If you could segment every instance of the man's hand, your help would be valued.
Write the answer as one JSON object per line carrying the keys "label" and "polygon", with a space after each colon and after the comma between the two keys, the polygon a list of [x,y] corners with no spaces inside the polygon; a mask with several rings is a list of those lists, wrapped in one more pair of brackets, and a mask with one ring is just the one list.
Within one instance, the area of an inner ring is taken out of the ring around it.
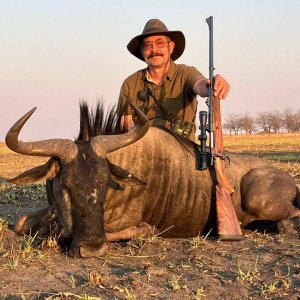
{"label": "man's hand", "polygon": [[[220,75],[218,73],[214,78],[214,96],[220,99],[225,99],[229,91],[230,87],[229,83]],[[198,95],[202,97],[207,97],[208,95],[208,89],[210,85],[210,80],[208,79],[201,79],[197,81],[196,81],[193,87],[194,92]]]}
{"label": "man's hand", "polygon": [[[229,83],[220,75],[218,73],[214,78],[214,96],[219,98],[220,99],[225,99],[229,91],[230,87]],[[208,80],[208,85],[210,84],[210,80]]]}

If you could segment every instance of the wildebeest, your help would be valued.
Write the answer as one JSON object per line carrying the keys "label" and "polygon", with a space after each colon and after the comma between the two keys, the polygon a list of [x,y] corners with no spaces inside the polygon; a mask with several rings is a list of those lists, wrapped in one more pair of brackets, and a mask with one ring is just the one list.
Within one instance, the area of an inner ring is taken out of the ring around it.
{"label": "wildebeest", "polygon": [[[47,192],[49,207],[30,215],[22,216],[15,225],[16,232],[20,234],[28,232],[32,229],[40,226],[47,219],[54,219],[61,230],[61,239],[71,240],[68,255],[86,257],[104,255],[107,249],[106,242],[115,240],[126,239],[148,233],[155,227],[163,237],[193,237],[215,226],[215,177],[213,168],[203,171],[197,170],[198,151],[194,143],[177,136],[164,128],[149,127],[147,119],[139,109],[130,103],[137,116],[136,127],[127,133],[104,135],[99,129],[103,120],[99,107],[96,113],[89,116],[85,105],[81,105],[81,127],[79,137],[76,141],[55,139],[36,142],[22,142],[18,140],[20,130],[31,115],[33,110],[20,119],[7,133],[6,140],[7,146],[15,152],[28,155],[51,156],[50,160],[44,165],[27,171],[10,181],[17,184],[31,183],[43,179],[47,179]],[[226,164],[225,174],[234,188],[232,199],[235,210],[242,227],[256,220],[265,220],[278,221],[279,228],[287,232],[298,232],[300,217],[300,193],[293,180],[288,174],[256,158],[230,154],[230,164]],[[112,113],[105,121],[112,128],[119,128],[119,113],[114,118]]]}

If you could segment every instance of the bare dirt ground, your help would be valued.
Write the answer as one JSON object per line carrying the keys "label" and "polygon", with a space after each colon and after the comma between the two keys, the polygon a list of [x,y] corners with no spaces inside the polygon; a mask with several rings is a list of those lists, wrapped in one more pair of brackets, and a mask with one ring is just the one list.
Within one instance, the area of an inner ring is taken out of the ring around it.
{"label": "bare dirt ground", "polygon": [[213,237],[200,236],[192,239],[165,239],[155,236],[144,239],[137,239],[127,242],[110,244],[108,253],[104,258],[74,259],[67,257],[57,245],[55,239],[50,239],[41,241],[34,237],[26,236],[16,236],[12,230],[15,220],[21,215],[30,211],[34,211],[47,205],[44,186],[38,185],[16,187],[9,184],[2,178],[12,177],[34,165],[40,164],[44,159],[26,157],[8,153],[0,154],[0,221],[0,299],[150,299],[300,299],[300,249],[299,236],[280,235],[274,232],[244,231],[245,240],[237,242],[222,242]]}

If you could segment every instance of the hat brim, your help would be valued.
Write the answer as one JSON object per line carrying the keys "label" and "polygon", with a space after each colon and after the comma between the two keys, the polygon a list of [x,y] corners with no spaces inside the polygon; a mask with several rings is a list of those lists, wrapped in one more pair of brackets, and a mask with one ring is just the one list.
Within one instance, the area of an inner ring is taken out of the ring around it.
{"label": "hat brim", "polygon": [[139,59],[143,61],[144,61],[144,59],[141,53],[140,48],[141,45],[144,39],[148,36],[162,35],[167,36],[173,41],[174,41],[175,45],[173,52],[171,55],[171,59],[174,61],[178,59],[182,54],[184,52],[185,46],[185,38],[184,34],[180,31],[161,31],[163,32],[159,32],[144,34],[139,35],[135,37],[128,43],[127,48],[130,53]]}

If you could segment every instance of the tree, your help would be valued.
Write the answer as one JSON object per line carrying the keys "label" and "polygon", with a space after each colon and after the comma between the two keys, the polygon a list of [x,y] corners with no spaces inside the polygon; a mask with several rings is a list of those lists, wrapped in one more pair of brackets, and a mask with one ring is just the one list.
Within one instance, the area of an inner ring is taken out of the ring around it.
{"label": "tree", "polygon": [[296,111],[298,112],[294,112],[289,108],[287,108],[283,113],[282,119],[283,125],[287,132],[292,133],[290,132],[295,132],[300,131],[300,110]]}
{"label": "tree", "polygon": [[282,119],[282,115],[278,112],[280,111],[272,111],[270,112],[269,113],[269,120],[270,126],[274,133],[278,133],[283,124]]}
{"label": "tree", "polygon": [[223,129],[224,129],[230,132],[228,133],[231,135],[233,130],[235,135],[238,135],[238,133],[241,128],[240,120],[240,116],[235,114],[230,114],[226,119],[223,125]]}
{"label": "tree", "polygon": [[261,128],[263,133],[269,133],[271,132],[271,128],[269,120],[269,112],[264,111],[266,112],[261,112],[257,113],[257,115],[255,119],[255,122],[258,127]]}
{"label": "tree", "polygon": [[256,127],[255,123],[255,119],[250,115],[246,113],[246,114],[240,117],[240,125],[241,129],[245,131],[245,133],[250,135],[251,134],[255,131],[255,127]]}

